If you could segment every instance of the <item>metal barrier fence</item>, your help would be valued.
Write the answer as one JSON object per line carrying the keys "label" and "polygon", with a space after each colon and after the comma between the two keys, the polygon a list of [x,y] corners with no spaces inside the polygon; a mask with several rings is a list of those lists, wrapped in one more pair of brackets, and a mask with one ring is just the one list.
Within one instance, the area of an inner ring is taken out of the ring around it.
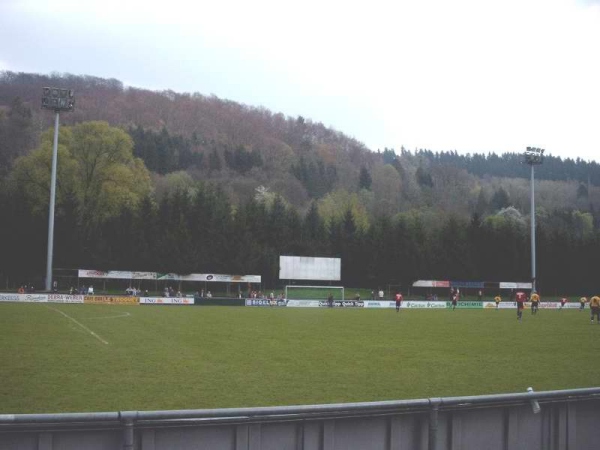
{"label": "metal barrier fence", "polygon": [[355,449],[398,450],[412,449],[433,450],[597,450],[600,446],[600,388],[478,396],[422,399],[416,400],[278,407],[134,412],[0,415],[0,450],[116,450],[208,449],[213,450],[351,450]]}

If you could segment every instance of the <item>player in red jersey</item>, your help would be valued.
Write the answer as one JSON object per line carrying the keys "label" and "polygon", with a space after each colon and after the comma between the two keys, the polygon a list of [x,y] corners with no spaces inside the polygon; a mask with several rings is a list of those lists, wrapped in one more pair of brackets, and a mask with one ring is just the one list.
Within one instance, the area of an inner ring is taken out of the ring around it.
{"label": "player in red jersey", "polygon": [[524,304],[526,300],[526,296],[524,292],[520,291],[518,291],[515,295],[515,300],[517,304],[517,317],[518,321],[522,321],[522,315],[524,307]]}
{"label": "player in red jersey", "polygon": [[395,296],[396,312],[399,312],[403,298],[402,293],[398,292],[397,292]]}
{"label": "player in red jersey", "polygon": [[459,294],[457,293],[455,293],[452,298],[452,303],[451,301],[452,309],[453,310],[457,309],[456,308]]}
{"label": "player in red jersey", "polygon": [[561,298],[560,302],[561,304],[560,308],[561,310],[565,307],[564,306],[568,300],[566,297],[562,297],[564,298]]}

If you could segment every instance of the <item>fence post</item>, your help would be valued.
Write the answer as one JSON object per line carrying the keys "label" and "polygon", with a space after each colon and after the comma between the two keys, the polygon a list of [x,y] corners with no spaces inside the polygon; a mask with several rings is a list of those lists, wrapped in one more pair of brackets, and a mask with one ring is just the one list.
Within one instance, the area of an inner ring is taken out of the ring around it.
{"label": "fence post", "polygon": [[123,433],[123,450],[134,450],[134,421],[137,417],[138,413],[134,411],[128,411],[126,412],[119,412],[120,419],[124,426]]}
{"label": "fence post", "polygon": [[437,450],[437,439],[438,423],[438,419],[439,407],[441,403],[441,398],[429,398],[430,408],[431,406],[429,417],[429,429],[428,450]]}

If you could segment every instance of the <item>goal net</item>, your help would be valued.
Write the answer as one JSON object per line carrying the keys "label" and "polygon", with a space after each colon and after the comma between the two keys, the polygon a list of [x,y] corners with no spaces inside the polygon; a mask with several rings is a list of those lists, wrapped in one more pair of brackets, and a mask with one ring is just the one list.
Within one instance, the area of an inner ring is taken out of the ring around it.
{"label": "goal net", "polygon": [[339,300],[343,301],[345,299],[344,294],[344,287],[340,286],[315,286],[293,285],[285,285],[285,293],[286,299],[301,300],[327,300],[330,294],[333,295],[334,300]]}

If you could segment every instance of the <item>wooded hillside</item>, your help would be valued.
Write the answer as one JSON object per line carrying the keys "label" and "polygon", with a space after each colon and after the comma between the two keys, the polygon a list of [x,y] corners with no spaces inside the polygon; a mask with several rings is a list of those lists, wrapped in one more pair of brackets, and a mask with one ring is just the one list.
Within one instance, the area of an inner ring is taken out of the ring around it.
{"label": "wooded hillside", "polygon": [[[78,248],[59,257],[63,267],[101,267],[115,269],[262,273],[267,283],[275,284],[278,254],[344,255],[344,281],[351,285],[371,285],[431,277],[473,279],[528,279],[529,168],[517,153],[461,155],[454,151],[435,153],[422,149],[368,149],[363,144],[315,121],[195,93],[157,92],[125,86],[118,80],[74,75],[45,75],[2,72],[0,76],[0,158],[1,208],[10,216],[19,218],[16,224],[3,224],[0,236],[13,251],[23,248],[38,256],[21,267],[0,264],[0,274],[11,278],[43,272],[44,234],[49,146],[49,131],[53,125],[53,113],[40,109],[42,86],[68,87],[75,90],[75,112],[61,114],[61,125],[67,133],[58,140],[65,143],[62,173],[66,173],[57,203],[57,221],[67,228],[56,248]],[[598,225],[600,206],[600,167],[597,163],[548,156],[536,170],[536,201],[540,240],[549,244],[552,261],[546,271],[548,286],[594,284],[585,278],[589,262],[585,257],[576,267],[559,264],[563,254],[571,262],[587,252],[600,250]],[[120,177],[118,196],[107,178],[83,191],[75,173],[83,167],[76,141],[85,141],[88,133],[119,137],[131,176],[146,179],[142,170],[149,170],[149,192],[139,189],[144,183],[126,184],[127,176]],[[102,214],[95,212],[89,203],[91,189],[102,197]],[[144,256],[142,264],[122,249],[134,244]],[[196,235],[213,236],[204,242]],[[129,136],[121,139],[116,128]],[[562,269],[573,275],[562,278]]]}

